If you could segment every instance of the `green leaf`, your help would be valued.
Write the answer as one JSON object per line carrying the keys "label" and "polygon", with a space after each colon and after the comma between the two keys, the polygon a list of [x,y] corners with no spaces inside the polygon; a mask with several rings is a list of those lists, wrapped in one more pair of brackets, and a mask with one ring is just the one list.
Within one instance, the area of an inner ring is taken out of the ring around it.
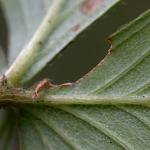
{"label": "green leaf", "polygon": [[[78,1],[70,0],[56,0],[58,1],[46,0],[47,1],[40,0],[36,1],[36,8],[33,7],[35,2],[35,0],[29,1],[31,0],[24,1],[24,0],[13,2],[7,2],[4,0],[3,2],[7,7],[7,3],[11,6],[15,6],[8,10],[8,15],[10,19],[12,26],[10,26],[12,29],[12,44],[17,47],[12,46],[10,50],[14,56],[13,61],[18,53],[17,49],[20,51],[22,47],[26,44],[23,50],[15,62],[7,72],[7,77],[10,81],[12,85],[17,84],[24,84],[32,78],[50,61],[71,41],[82,31],[93,22],[100,17],[109,10],[112,6],[116,4],[119,0],[76,0]],[[38,11],[45,8],[38,8],[44,5],[51,6],[47,13],[47,14],[43,22],[35,32],[35,30],[41,19],[41,14],[39,18]],[[28,39],[26,34],[33,35],[34,31],[35,33],[32,39],[27,43]],[[18,25],[14,23],[24,24],[17,30]],[[13,50],[11,49],[15,49],[16,53],[15,55]],[[19,38],[21,41],[18,46]],[[22,41],[27,41],[27,42],[23,44]],[[28,31],[29,26],[32,28]],[[11,9],[13,13],[11,17]],[[38,17],[38,20],[34,18]],[[15,8],[18,7],[18,9]],[[21,66],[24,65],[24,67]]]}
{"label": "green leaf", "polygon": [[[19,53],[31,38],[36,30],[47,11],[48,7],[51,3],[51,0],[44,0],[46,1],[40,0],[25,0],[27,1],[21,0],[1,0],[1,3],[3,7],[4,11],[6,15],[7,22],[9,30],[9,64],[13,64],[12,63],[16,58]],[[36,6],[35,4],[36,2]]]}
{"label": "green leaf", "polygon": [[[145,106],[139,105],[112,105],[117,104],[118,97],[120,103],[125,104],[126,102],[130,103],[131,98],[135,97],[135,102],[131,104],[141,104],[145,99],[150,100],[150,9],[148,11],[126,26],[113,35],[110,39],[112,42],[112,47],[109,53],[103,61],[84,77],[76,83],[73,87],[65,88],[58,88],[46,91],[46,99],[55,99],[51,102],[61,102],[57,104],[71,104],[70,99],[74,103],[80,103],[84,105],[56,105],[50,107],[38,106],[34,107],[28,105],[20,108],[20,114],[20,141],[21,149],[26,150],[34,150],[41,149],[46,150],[51,149],[56,150],[60,149],[94,150],[121,150],[125,149],[132,150],[148,150],[150,146],[150,110],[149,105]],[[103,99],[102,104],[112,104],[110,105],[94,105]],[[97,101],[93,101],[95,96]],[[93,105],[87,105],[89,103]]]}

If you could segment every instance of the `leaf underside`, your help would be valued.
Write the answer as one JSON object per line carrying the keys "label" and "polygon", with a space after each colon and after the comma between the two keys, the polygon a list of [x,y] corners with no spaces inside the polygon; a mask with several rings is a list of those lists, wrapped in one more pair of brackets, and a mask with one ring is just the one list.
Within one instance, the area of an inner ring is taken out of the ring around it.
{"label": "leaf underside", "polygon": [[[45,65],[54,58],[57,54],[61,52],[64,47],[71,41],[88,26],[93,22],[100,17],[109,10],[112,6],[116,4],[119,0],[79,0],[76,1],[72,0],[65,0],[64,5],[58,17],[56,17],[57,22],[54,29],[53,28],[47,40],[48,41],[43,42],[43,48],[38,51],[36,57],[33,62],[34,62],[27,70],[22,77],[19,82],[22,84],[24,84],[33,78],[38,72],[42,70]],[[50,5],[52,7],[54,0],[25,0],[27,1],[22,0],[18,0],[10,1],[12,0],[5,1],[7,0],[2,0],[2,4],[4,8],[6,15],[9,27],[10,33],[9,38],[10,36],[9,42],[10,40],[9,47],[9,65],[13,62],[19,53],[28,43],[34,34],[48,10]]]}
{"label": "leaf underside", "polygon": [[[133,150],[149,150],[150,146],[150,110],[149,106],[133,105],[113,105],[113,100],[111,105],[86,105],[73,105],[67,106],[65,105],[49,107],[45,106],[40,106],[36,107],[27,105],[21,108],[20,110],[19,133],[21,150],[50,150],[48,149],[57,150],[102,150],[120,150],[124,149]],[[150,98],[150,17],[150,11],[148,11],[110,37],[112,44],[112,48],[110,52],[102,62],[72,87],[52,90],[47,93],[47,99],[52,96],[57,97],[71,97],[75,98],[92,96],[103,97],[107,96],[111,98],[129,96],[141,97],[140,101],[143,101],[145,97]]]}

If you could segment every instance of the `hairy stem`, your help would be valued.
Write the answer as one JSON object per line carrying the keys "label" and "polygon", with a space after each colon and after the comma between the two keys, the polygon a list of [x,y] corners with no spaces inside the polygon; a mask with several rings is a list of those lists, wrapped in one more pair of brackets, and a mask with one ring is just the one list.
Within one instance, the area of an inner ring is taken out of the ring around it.
{"label": "hairy stem", "polygon": [[49,35],[53,30],[56,25],[57,25],[60,18],[60,12],[62,8],[65,1],[66,0],[55,0],[46,15],[43,21],[37,30],[33,37],[29,43],[21,52],[14,63],[13,64],[8,70],[5,74],[9,84],[13,86],[20,85],[21,85],[21,79],[22,77],[29,68],[34,62],[38,55],[38,54],[41,50],[44,43],[47,39],[49,36]]}

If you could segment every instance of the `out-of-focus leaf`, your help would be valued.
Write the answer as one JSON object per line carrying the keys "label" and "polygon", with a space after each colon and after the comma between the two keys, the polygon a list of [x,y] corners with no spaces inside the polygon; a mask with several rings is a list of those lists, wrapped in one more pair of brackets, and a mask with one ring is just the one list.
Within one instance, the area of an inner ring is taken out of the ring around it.
{"label": "out-of-focus leaf", "polygon": [[[56,18],[57,22],[56,26],[53,29],[50,34],[42,49],[38,53],[37,51],[38,55],[34,58],[33,63],[25,72],[22,77],[20,83],[23,84],[30,80],[35,75],[50,61],[72,40],[83,30],[93,22],[100,17],[114,5],[120,0],[75,0],[77,1],[71,0],[66,0],[60,14],[58,18]],[[9,0],[8,1],[2,0],[2,4],[3,4],[7,14],[10,27],[10,62],[12,62],[18,53],[29,41],[36,30],[48,8],[52,5],[54,1],[50,0],[25,0],[27,1],[21,0],[17,0],[13,1]]]}
{"label": "out-of-focus leaf", "polygon": [[16,115],[14,111],[11,110],[13,109],[8,108],[4,110],[1,109],[0,111],[1,115],[0,118],[1,116],[0,129],[0,149],[3,150],[16,150],[17,147],[18,149],[18,143],[16,139],[17,139],[16,130]]}
{"label": "out-of-focus leaf", "polygon": [[1,5],[1,0],[0,3],[0,45],[6,56],[7,54],[8,50],[7,52],[8,48],[8,30],[6,22],[5,16],[3,12],[3,9]]}
{"label": "out-of-focus leaf", "polygon": [[13,64],[12,63],[15,59],[19,53],[25,45],[31,38],[39,25],[45,14],[47,10],[47,7],[51,4],[51,0],[50,1],[48,0],[42,1],[44,0],[12,0],[1,0],[1,3],[4,10],[7,21],[7,22],[9,29],[9,64]]}
{"label": "out-of-focus leaf", "polygon": [[0,46],[0,76],[3,72],[4,74],[5,69],[6,71],[7,66],[7,62],[6,57],[4,53],[1,48]]}
{"label": "out-of-focus leaf", "polygon": [[[57,105],[50,107],[38,106],[40,107],[25,106],[20,109],[21,118],[20,119],[20,138],[21,150],[41,150],[39,149],[47,150],[51,149],[56,150],[60,149],[81,150],[134,150],[149,150],[150,146],[150,110],[149,105],[145,106],[140,105],[112,105],[116,104],[118,98],[122,104],[130,101],[130,98],[135,98],[135,101],[131,104],[144,104],[145,99],[150,100],[150,11],[147,12],[113,35],[110,39],[112,42],[112,49],[104,60],[88,74],[73,86],[73,87],[48,90],[47,96],[47,100],[51,99],[50,103],[54,102],[63,104],[77,102],[83,105],[61,106]],[[96,105],[100,100],[104,100],[102,104],[112,104],[110,105]],[[94,105],[85,105],[89,103]],[[95,97],[97,98],[95,102]]]}

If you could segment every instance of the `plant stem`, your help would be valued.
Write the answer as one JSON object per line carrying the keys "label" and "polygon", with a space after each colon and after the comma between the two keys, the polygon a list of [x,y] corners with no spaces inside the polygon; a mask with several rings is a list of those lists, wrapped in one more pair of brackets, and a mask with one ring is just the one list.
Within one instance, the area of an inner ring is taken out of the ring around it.
{"label": "plant stem", "polygon": [[8,70],[5,75],[9,84],[10,85],[15,86],[17,85],[21,85],[21,79],[29,68],[31,67],[38,55],[42,48],[44,43],[47,39],[49,36],[49,35],[53,30],[57,24],[60,18],[60,11],[62,8],[64,4],[65,0],[55,0],[52,5],[49,9],[43,21],[37,30],[33,37],[29,43],[21,52],[13,64]]}
{"label": "plant stem", "polygon": [[46,96],[48,95],[43,93],[34,101],[33,102],[32,95],[35,92],[32,90],[27,90],[19,88],[7,88],[1,87],[0,90],[0,105],[6,104],[6,105],[10,103],[13,104],[38,104],[51,106],[52,105],[76,105],[78,104],[93,105],[97,104],[102,105],[123,105],[127,104],[134,105],[143,105],[150,106],[150,96],[144,96],[146,97],[140,96],[113,96],[115,97],[109,96],[111,97],[107,96],[103,97],[104,96],[90,96],[83,95],[81,96],[77,95],[73,96],[55,95]]}

